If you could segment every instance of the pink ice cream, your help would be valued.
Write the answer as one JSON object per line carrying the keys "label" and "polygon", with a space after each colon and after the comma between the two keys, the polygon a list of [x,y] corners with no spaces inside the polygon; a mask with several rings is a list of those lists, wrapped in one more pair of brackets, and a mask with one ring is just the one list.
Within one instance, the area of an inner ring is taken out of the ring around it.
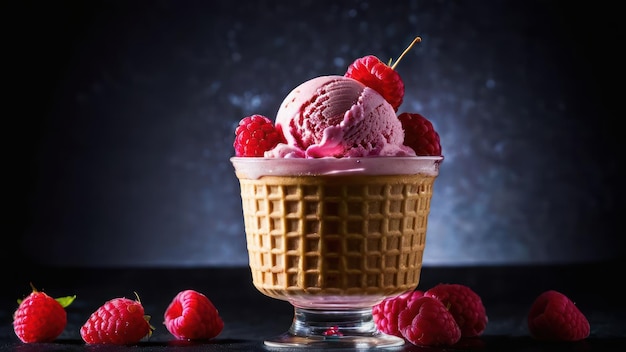
{"label": "pink ice cream", "polygon": [[279,144],[273,149],[265,153],[265,157],[286,158],[360,157],[379,156],[415,156],[415,152],[410,148],[403,145],[404,131],[394,109],[379,93],[356,80],[338,75],[336,76],[321,76],[302,83],[288,94],[278,110],[275,123],[282,130],[287,142]]}

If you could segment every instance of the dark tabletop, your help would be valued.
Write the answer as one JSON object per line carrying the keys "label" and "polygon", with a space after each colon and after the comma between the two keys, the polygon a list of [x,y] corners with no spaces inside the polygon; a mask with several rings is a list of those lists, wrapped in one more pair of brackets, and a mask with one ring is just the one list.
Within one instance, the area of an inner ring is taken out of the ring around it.
{"label": "dark tabletop", "polygon": [[[254,289],[248,267],[208,268],[30,268],[16,272],[9,269],[0,296],[0,351],[176,351],[264,351],[263,339],[282,333],[288,329],[292,319],[293,309],[289,303],[269,298]],[[471,267],[424,267],[419,288],[425,290],[441,282],[467,284],[482,297],[489,319],[485,333],[478,338],[463,340],[455,347],[444,349],[416,347],[409,343],[401,350],[409,351],[626,351],[626,303],[616,285],[615,277],[624,263],[592,263],[584,264],[549,266]],[[79,330],[90,314],[106,301],[116,297],[135,298],[134,292],[138,293],[152,324],[156,329],[151,337],[143,340],[136,346],[87,346],[81,339]],[[572,299],[587,317],[591,326],[591,334],[586,340],[572,343],[550,343],[535,341],[529,336],[526,324],[526,316],[531,303],[540,293],[550,289],[560,291]],[[17,306],[17,299],[29,294],[31,282],[39,289],[54,297],[77,295],[76,300],[67,308],[68,324],[64,332],[54,343],[40,344],[22,344],[12,330],[12,314]],[[176,341],[162,323],[165,309],[175,295],[183,289],[194,289],[207,295],[218,309],[225,323],[223,332],[211,341],[197,344]]]}

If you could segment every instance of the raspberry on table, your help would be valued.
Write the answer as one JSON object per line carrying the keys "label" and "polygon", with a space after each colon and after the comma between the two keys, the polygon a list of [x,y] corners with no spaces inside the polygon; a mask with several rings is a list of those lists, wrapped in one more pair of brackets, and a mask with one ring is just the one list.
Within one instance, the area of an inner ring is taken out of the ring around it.
{"label": "raspberry on table", "polygon": [[403,337],[398,328],[398,314],[405,309],[409,303],[424,295],[423,291],[417,290],[404,293],[398,296],[387,298],[372,308],[373,318],[376,326],[381,332],[399,337]]}
{"label": "raspberry on table", "polygon": [[349,65],[344,76],[354,79],[373,89],[383,96],[396,112],[403,101],[405,90],[404,84],[398,72],[373,55],[368,55],[357,59]]}
{"label": "raspberry on table", "polygon": [[538,296],[532,304],[527,319],[529,331],[532,337],[538,340],[553,341],[576,341],[584,339],[588,337],[590,333],[590,325],[586,317],[578,308],[573,301],[562,293],[554,290],[550,290],[544,292]]}
{"label": "raspberry on table", "polygon": [[450,346],[455,344],[461,339],[461,331],[454,318],[443,303],[437,299],[429,296],[422,296],[409,303],[407,307],[401,311],[398,317],[398,324],[399,330],[404,338],[415,345],[426,346]]}
{"label": "raspberry on table", "polygon": [[22,300],[18,300],[19,305],[13,315],[13,324],[14,332],[21,341],[25,343],[41,343],[54,341],[64,330],[67,324],[67,315],[65,308],[73,302],[76,296],[70,296],[56,299],[43,292],[36,290],[33,286],[33,290],[28,296]]}
{"label": "raspberry on table", "polygon": [[220,334],[224,326],[224,323],[217,310],[207,296],[195,290],[185,290],[178,293],[173,299],[167,308],[164,315],[164,323],[168,331],[178,339],[191,340],[207,340],[215,337]]}
{"label": "raspberry on table", "polygon": [[236,137],[233,145],[236,157],[263,157],[264,152],[268,151],[275,147],[278,143],[285,142],[285,138],[279,128],[276,127],[270,119],[262,115],[255,114],[245,117],[240,120],[239,124],[235,130]]}
{"label": "raspberry on table", "polygon": [[143,337],[150,336],[154,329],[149,323],[150,317],[144,314],[144,309],[139,299],[133,300],[123,297],[108,300],[94,312],[91,315],[80,329],[80,333],[83,340],[88,344],[136,345]]}
{"label": "raspberry on table", "polygon": [[403,112],[398,117],[405,132],[404,146],[405,145],[413,149],[418,156],[442,156],[442,151],[439,134],[435,130],[431,122],[421,114]]}
{"label": "raspberry on table", "polygon": [[424,292],[425,296],[436,298],[446,306],[459,326],[462,337],[475,337],[481,335],[485,330],[488,320],[485,308],[479,295],[466,285],[458,284],[447,284],[441,283]]}

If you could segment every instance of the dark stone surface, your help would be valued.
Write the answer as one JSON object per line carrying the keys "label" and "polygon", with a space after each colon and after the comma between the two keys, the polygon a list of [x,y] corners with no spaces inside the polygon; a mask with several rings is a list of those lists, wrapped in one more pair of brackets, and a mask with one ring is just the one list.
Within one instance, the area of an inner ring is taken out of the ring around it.
{"label": "dark stone surface", "polygon": [[[288,303],[267,297],[259,293],[252,284],[248,267],[227,268],[161,269],[118,268],[114,269],[34,268],[30,271],[4,278],[5,289],[0,292],[0,351],[188,351],[263,351],[263,340],[282,333],[288,329],[293,317],[293,309]],[[426,290],[441,282],[464,284],[481,296],[489,321],[483,334],[478,338],[464,340],[453,348],[427,348],[406,344],[401,351],[578,351],[623,351],[626,346],[626,304],[619,290],[607,285],[601,273],[610,273],[624,263],[593,263],[584,265],[552,266],[424,267],[418,289]],[[133,292],[137,292],[155,330],[152,336],[131,347],[105,346],[88,346],[82,341],[79,330],[90,314],[106,301],[115,297],[136,298]],[[16,300],[30,293],[29,281],[55,298],[75,294],[78,298],[67,308],[68,324],[62,335],[53,344],[22,344],[13,332],[10,315],[17,307]],[[529,308],[536,297],[545,290],[556,290],[571,298],[590,322],[591,332],[587,339],[572,343],[548,343],[533,340],[529,335],[526,321]],[[186,289],[193,289],[203,293],[214,303],[225,323],[222,333],[207,343],[190,344],[175,340],[162,323],[165,309],[178,292]]]}
{"label": "dark stone surface", "polygon": [[4,2],[4,14],[15,22],[7,31],[10,86],[4,117],[11,212],[1,258],[18,252],[23,261],[54,265],[89,266],[150,266],[245,265],[247,261],[238,185],[231,166],[233,131],[239,119],[254,112],[273,117],[282,98],[299,83],[317,75],[342,74],[353,59],[372,53],[385,60],[397,57],[417,34],[424,39],[397,66],[407,88],[402,111],[420,112],[432,120],[441,136],[445,160],[435,187],[425,257],[426,265],[577,262],[623,256],[623,236],[613,235],[617,224],[617,207],[623,195],[617,130],[612,122],[621,115],[619,88],[623,83],[622,25],[611,2],[589,5],[560,1],[341,1],[306,1],[290,2],[230,1],[172,1]]}

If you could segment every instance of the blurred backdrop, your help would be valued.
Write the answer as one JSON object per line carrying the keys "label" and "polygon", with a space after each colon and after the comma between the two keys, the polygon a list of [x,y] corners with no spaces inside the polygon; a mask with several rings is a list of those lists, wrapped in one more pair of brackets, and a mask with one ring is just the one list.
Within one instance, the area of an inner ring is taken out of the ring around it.
{"label": "blurred backdrop", "polygon": [[401,111],[420,112],[431,120],[440,134],[445,159],[434,189],[424,265],[487,265],[591,261],[620,258],[625,252],[617,221],[617,208],[623,197],[619,133],[612,122],[621,118],[621,95],[624,71],[617,11],[609,6],[591,6],[564,1],[261,1],[104,1],[4,2],[7,43],[3,56],[8,57],[4,121],[8,207],[0,254],[5,262],[19,255],[20,262],[54,266],[234,266],[248,265],[238,184],[230,162],[235,126],[242,117],[257,113],[273,118],[283,97],[299,83],[319,75],[342,74],[353,59],[373,53],[384,61],[397,57],[417,34],[424,39],[396,66],[407,87]]}

